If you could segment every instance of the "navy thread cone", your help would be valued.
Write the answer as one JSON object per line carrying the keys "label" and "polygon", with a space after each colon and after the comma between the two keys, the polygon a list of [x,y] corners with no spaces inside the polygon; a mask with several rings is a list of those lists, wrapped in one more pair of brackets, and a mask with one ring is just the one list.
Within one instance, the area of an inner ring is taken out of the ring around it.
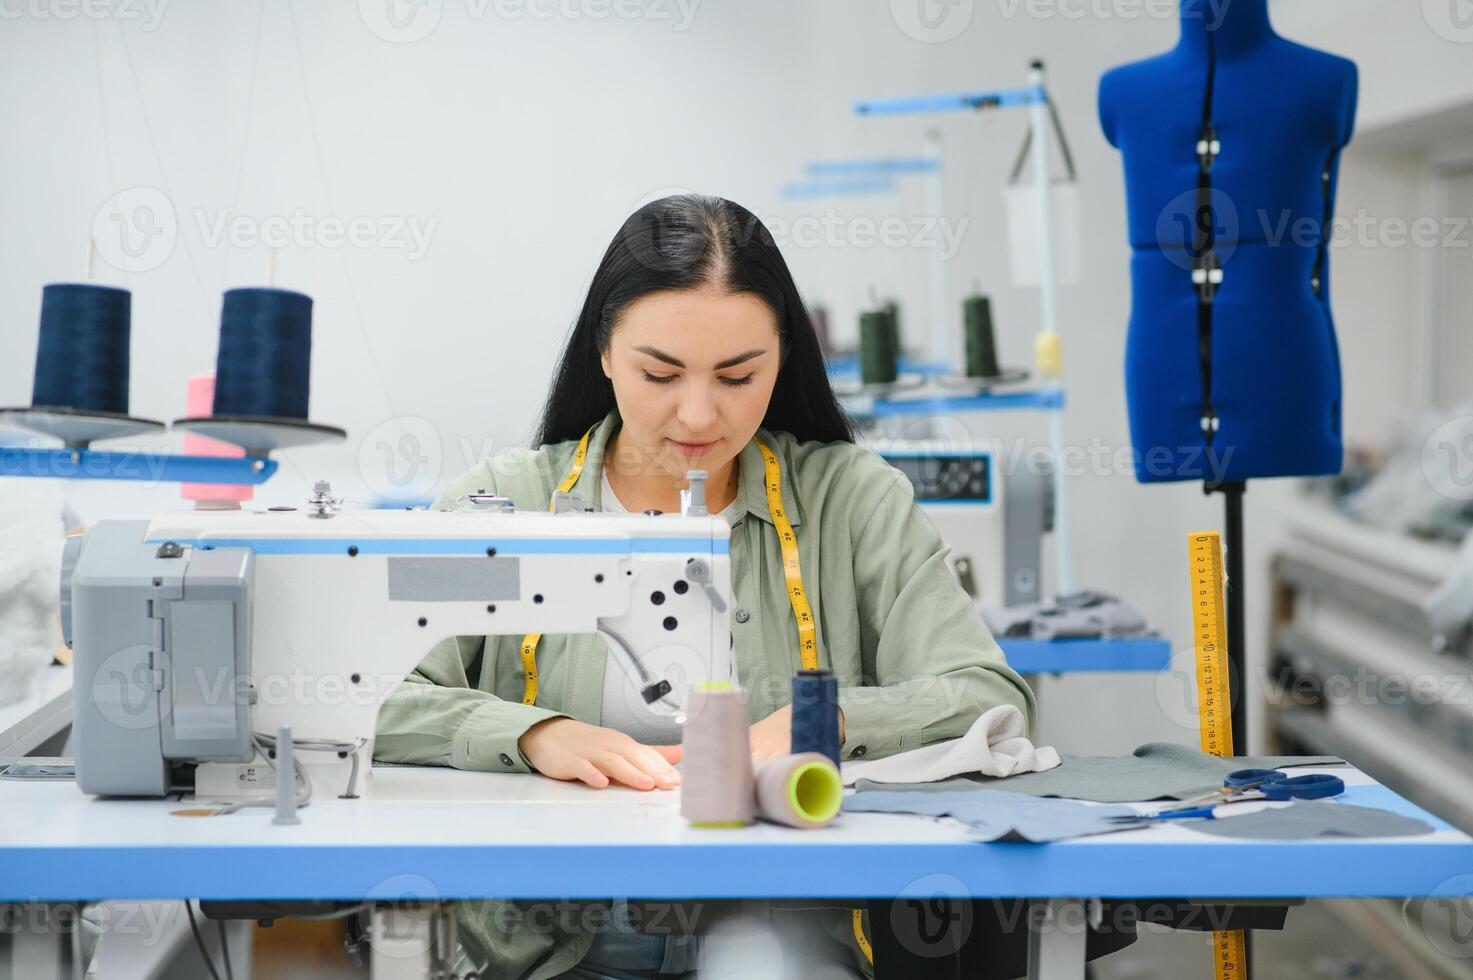
{"label": "navy thread cone", "polygon": [[214,416],[249,416],[306,419],[308,412],[311,344],[312,298],[292,291],[267,288],[239,288],[224,293],[217,361]]}
{"label": "navy thread cone", "polygon": [[794,677],[792,687],[792,722],[790,751],[794,754],[816,752],[828,758],[837,768],[840,764],[841,741],[839,735],[838,715],[839,711],[837,678],[831,671],[823,669],[799,671]]}
{"label": "navy thread cone", "polygon": [[32,406],[128,415],[129,408],[131,294],[127,290],[100,285],[59,283],[44,286],[32,399]]}

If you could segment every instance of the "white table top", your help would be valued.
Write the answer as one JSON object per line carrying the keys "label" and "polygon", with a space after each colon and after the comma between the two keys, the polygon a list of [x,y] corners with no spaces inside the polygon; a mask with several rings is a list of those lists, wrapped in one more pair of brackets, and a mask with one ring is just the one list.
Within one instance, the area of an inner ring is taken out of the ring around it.
{"label": "white table top", "polygon": [[72,667],[51,664],[40,672],[22,700],[0,707],[0,761],[22,757],[64,729],[72,720],[71,694]]}
{"label": "white table top", "polygon": [[474,773],[446,768],[377,768],[371,798],[349,801],[322,798],[301,811],[299,826],[275,827],[266,808],[207,818],[170,815],[187,805],[173,801],[89,799],[71,783],[0,782],[0,900],[199,898],[214,899],[418,897],[599,898],[755,898],[893,896],[921,886],[930,894],[1049,897],[1214,897],[1399,896],[1473,892],[1473,840],[1351,769],[1334,769],[1350,786],[1343,800],[1420,816],[1438,829],[1427,836],[1384,840],[1248,841],[1211,837],[1174,825],[1043,845],[971,842],[958,822],[903,815],[847,813],[826,829],[806,832],[762,823],[738,830],[692,830],[678,815],[678,792],[598,791],[533,775]]}

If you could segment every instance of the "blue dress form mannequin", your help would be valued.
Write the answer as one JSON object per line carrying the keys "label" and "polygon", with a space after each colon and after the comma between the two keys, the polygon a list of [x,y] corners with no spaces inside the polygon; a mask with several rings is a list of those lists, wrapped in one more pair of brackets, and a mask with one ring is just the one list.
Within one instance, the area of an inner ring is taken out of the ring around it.
{"label": "blue dress form mannequin", "polygon": [[1340,152],[1352,134],[1357,88],[1355,63],[1281,39],[1270,27],[1266,0],[1181,0],[1181,40],[1170,52],[1109,70],[1099,85],[1099,112],[1105,135],[1122,153],[1126,181],[1133,303],[1126,350],[1126,379],[1137,479],[1142,482],[1201,480],[1217,484],[1263,477],[1335,473],[1341,468],[1341,397],[1338,355],[1328,299],[1327,242]]}

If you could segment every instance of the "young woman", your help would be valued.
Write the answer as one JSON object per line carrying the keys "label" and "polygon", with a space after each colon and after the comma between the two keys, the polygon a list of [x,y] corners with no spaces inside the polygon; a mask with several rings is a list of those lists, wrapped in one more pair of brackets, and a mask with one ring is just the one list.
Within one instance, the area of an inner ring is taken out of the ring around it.
{"label": "young woman", "polygon": [[[708,507],[732,524],[733,648],[740,683],[748,694],[753,754],[763,758],[789,750],[790,678],[804,665],[778,530],[783,518],[791,525],[813,622],[817,660],[839,676],[843,758],[877,757],[961,735],[986,708],[1010,702],[1033,718],[1032,693],[1005,660],[944,561],[947,548],[915,503],[909,482],[873,452],[854,445],[850,423],[835,400],[813,329],[788,268],[766,228],[746,208],[716,197],[676,196],[649,203],[625,221],[600,263],[556,374],[534,449],[487,459],[446,488],[442,503],[479,490],[512,498],[518,509],[545,510],[554,491],[565,488],[603,510],[677,512],[687,469],[708,470]],[[536,771],[551,778],[656,791],[678,786],[679,730],[643,708],[597,635],[458,637],[438,644],[380,713],[376,753],[383,760],[506,772]],[[470,955],[494,976],[659,976],[695,968],[696,940],[631,930],[594,936],[573,929],[527,928],[518,905],[478,901],[463,908],[460,929]],[[846,909],[770,909],[772,931],[790,939],[786,970],[797,976],[854,976],[869,972],[861,916]],[[776,464],[783,507],[774,515],[764,474]]]}

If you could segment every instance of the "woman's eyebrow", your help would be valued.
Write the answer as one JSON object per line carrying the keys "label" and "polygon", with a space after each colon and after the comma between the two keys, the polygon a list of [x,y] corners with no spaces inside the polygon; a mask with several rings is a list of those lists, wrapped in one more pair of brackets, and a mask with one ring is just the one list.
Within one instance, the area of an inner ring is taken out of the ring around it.
{"label": "woman's eyebrow", "polygon": [[[754,349],[720,362],[714,366],[714,370],[721,370],[735,366],[766,353],[766,349]],[[639,352],[646,354],[663,362],[679,368],[686,368],[684,362],[655,348],[648,346],[640,346],[633,349]]]}

